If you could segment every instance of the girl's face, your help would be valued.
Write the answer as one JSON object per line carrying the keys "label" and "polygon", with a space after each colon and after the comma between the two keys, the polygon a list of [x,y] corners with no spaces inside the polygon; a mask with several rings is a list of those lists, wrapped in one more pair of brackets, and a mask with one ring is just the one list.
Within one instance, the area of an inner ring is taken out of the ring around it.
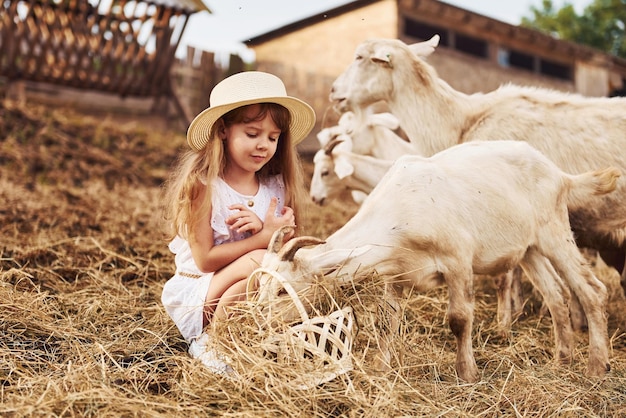
{"label": "girl's face", "polygon": [[269,111],[259,117],[260,105],[250,105],[245,111],[245,116],[243,121],[223,128],[222,137],[226,139],[227,170],[233,170],[254,173],[258,171],[273,157],[276,152],[281,131],[273,120]]}

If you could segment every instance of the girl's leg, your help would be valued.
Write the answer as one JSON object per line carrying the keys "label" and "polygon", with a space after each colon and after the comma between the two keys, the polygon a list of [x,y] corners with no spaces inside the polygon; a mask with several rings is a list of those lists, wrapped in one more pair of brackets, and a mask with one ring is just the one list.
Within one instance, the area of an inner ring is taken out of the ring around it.
{"label": "girl's leg", "polygon": [[[205,300],[205,313],[203,326],[208,325],[214,312],[222,318],[224,314],[223,307],[242,299],[245,295],[245,280],[255,269],[259,267],[266,250],[255,250],[242,256],[220,270],[216,272],[211,280]],[[221,301],[224,295],[224,302]],[[218,305],[220,309],[216,311]],[[232,291],[229,289],[234,286]]]}
{"label": "girl's leg", "polygon": [[245,300],[246,296],[247,278],[245,278],[235,283],[224,292],[220,298],[215,309],[213,317],[218,320],[227,318],[227,314],[225,308],[237,302]]}

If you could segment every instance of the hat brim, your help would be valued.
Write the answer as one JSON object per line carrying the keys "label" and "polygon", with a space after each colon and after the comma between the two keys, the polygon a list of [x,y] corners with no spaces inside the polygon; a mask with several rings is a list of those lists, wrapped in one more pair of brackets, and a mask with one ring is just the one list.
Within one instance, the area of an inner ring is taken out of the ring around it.
{"label": "hat brim", "polygon": [[290,112],[291,116],[290,129],[292,145],[296,145],[306,138],[313,128],[315,124],[316,118],[315,111],[306,103],[296,98],[288,96],[283,96],[279,97],[267,97],[259,99],[254,99],[207,108],[195,117],[191,123],[187,131],[187,140],[190,147],[195,151],[199,151],[205,147],[209,140],[214,123],[225,114],[232,110],[242,106],[260,103],[275,103],[283,106]]}

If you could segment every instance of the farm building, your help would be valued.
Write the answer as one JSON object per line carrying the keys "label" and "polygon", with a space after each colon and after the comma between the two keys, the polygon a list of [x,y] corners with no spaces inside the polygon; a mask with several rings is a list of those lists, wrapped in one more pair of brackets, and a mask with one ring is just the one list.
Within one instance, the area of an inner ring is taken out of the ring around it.
{"label": "farm building", "polygon": [[[537,31],[509,24],[435,0],[359,0],[280,28],[253,38],[245,43],[255,52],[257,69],[277,73],[288,83],[288,90],[311,103],[316,110],[319,124],[331,124],[327,99],[331,83],[351,63],[356,45],[368,38],[397,38],[409,43],[425,40],[438,33],[441,37],[440,45],[429,60],[440,76],[456,89],[466,93],[490,91],[507,82],[545,87],[592,96],[623,95],[626,81],[626,61],[586,46],[556,39]],[[315,149],[319,145],[313,137],[301,145]]]}

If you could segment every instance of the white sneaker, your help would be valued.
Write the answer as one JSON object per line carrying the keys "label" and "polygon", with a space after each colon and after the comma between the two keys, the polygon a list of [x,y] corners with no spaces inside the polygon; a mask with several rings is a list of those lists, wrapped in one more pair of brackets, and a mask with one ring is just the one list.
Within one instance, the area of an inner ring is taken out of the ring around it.
{"label": "white sneaker", "polygon": [[227,358],[221,355],[213,348],[209,348],[210,338],[208,334],[204,333],[199,337],[190,342],[188,352],[192,358],[200,360],[207,369],[216,374],[227,376],[234,377],[235,371],[230,365],[226,363]]}

